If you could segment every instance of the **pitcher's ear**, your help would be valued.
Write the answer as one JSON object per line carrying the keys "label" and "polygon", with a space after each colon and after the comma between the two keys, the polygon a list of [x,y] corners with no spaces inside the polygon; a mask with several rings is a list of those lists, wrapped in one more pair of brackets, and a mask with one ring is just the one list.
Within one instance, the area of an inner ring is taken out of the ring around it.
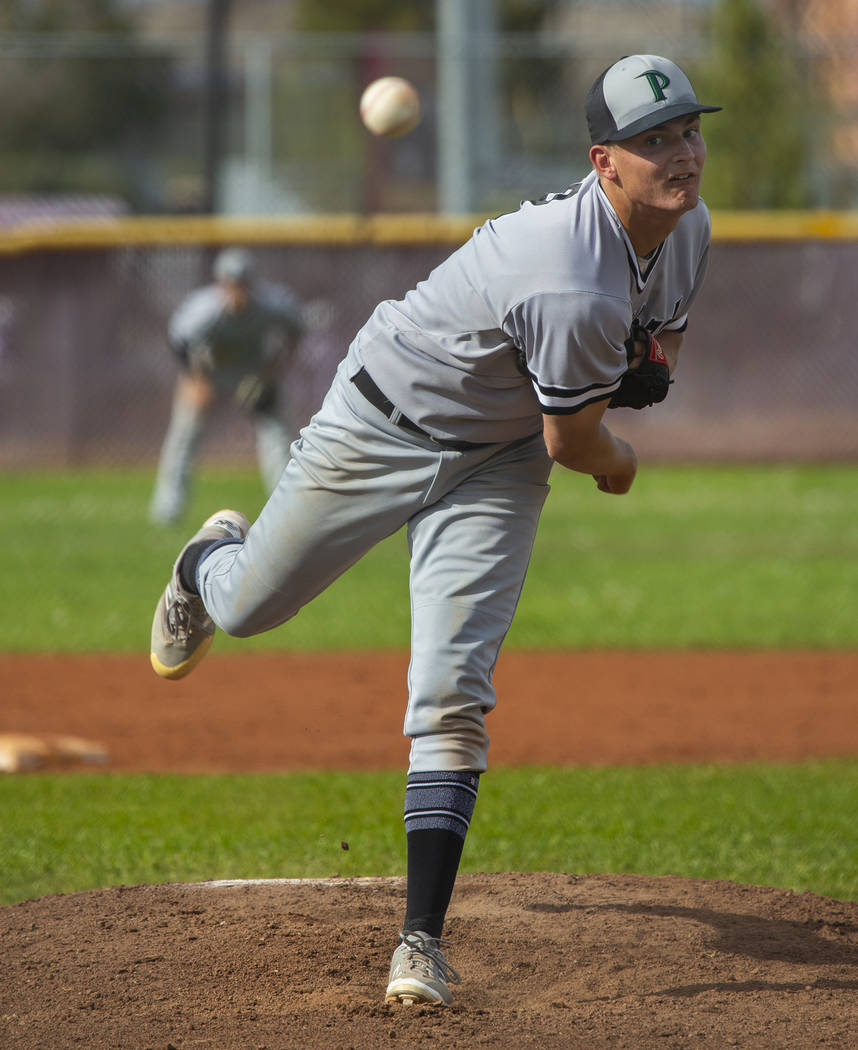
{"label": "pitcher's ear", "polygon": [[612,179],[616,178],[616,170],[612,153],[605,145],[598,144],[592,146],[589,152],[589,156],[592,164],[598,175],[605,178]]}

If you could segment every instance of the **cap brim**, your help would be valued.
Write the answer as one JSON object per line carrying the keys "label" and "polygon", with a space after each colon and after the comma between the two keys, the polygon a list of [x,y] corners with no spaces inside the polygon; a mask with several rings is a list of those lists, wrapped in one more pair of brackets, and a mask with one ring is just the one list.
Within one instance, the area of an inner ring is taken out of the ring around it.
{"label": "cap brim", "polygon": [[697,103],[686,102],[672,105],[650,114],[621,129],[604,141],[622,141],[678,117],[695,114],[721,111],[722,107],[701,105]]}

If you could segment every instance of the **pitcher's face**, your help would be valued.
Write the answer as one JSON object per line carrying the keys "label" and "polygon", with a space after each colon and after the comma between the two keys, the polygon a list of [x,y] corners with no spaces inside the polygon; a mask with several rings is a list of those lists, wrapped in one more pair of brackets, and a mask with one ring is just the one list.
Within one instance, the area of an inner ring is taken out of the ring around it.
{"label": "pitcher's face", "polygon": [[605,150],[607,158],[599,170],[600,175],[614,182],[632,209],[643,208],[681,214],[696,207],[699,197],[701,178],[706,156],[706,148],[701,131],[699,114],[694,114],[673,119],[625,140],[593,148]]}

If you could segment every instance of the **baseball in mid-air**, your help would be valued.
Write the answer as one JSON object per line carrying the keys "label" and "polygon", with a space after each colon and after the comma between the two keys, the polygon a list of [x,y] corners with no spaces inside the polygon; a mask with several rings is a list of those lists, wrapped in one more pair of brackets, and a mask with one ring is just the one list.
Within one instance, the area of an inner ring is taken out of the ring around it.
{"label": "baseball in mid-air", "polygon": [[419,96],[411,83],[403,78],[395,76],[385,76],[374,81],[367,86],[361,97],[359,110],[362,121],[368,130],[375,135],[390,137],[402,136],[413,130],[420,121],[421,111]]}

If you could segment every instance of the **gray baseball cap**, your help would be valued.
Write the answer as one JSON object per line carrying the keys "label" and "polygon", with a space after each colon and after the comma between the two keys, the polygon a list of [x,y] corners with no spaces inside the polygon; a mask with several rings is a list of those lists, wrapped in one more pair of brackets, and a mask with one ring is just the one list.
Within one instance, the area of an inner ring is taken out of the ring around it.
{"label": "gray baseball cap", "polygon": [[703,105],[698,101],[689,79],[675,63],[663,57],[639,54],[625,57],[608,67],[597,79],[586,96],[585,111],[592,144],[623,140],[676,117],[698,113],[719,111],[722,107]]}
{"label": "gray baseball cap", "polygon": [[219,253],[214,264],[214,275],[217,281],[231,281],[241,284],[249,284],[254,274],[255,266],[253,258],[249,252],[240,248],[227,248]]}

